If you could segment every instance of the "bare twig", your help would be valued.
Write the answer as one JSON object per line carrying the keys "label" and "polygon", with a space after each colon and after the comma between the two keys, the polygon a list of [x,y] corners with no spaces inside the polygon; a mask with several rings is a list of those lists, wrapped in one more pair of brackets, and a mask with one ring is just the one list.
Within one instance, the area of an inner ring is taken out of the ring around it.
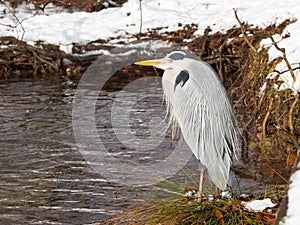
{"label": "bare twig", "polygon": [[34,57],[40,61],[40,62],[45,64],[49,66],[56,71],[58,71],[58,70],[57,66],[52,63],[49,61],[39,56],[34,50],[30,49],[28,49],[33,55]]}
{"label": "bare twig", "polygon": [[243,37],[248,45],[252,50],[254,53],[257,53],[257,50],[255,48],[250,42],[245,33],[242,22],[240,20],[237,14],[237,9],[234,8],[233,10],[234,10],[235,17],[237,20],[240,26]]}
{"label": "bare twig", "polygon": [[140,33],[142,33],[142,26],[143,20],[142,7],[142,0],[139,0],[140,8]]}
{"label": "bare twig", "polygon": [[[269,164],[266,165],[276,174],[285,182],[288,183],[290,182],[282,175],[276,170],[272,168],[273,167]],[[265,157],[266,160],[270,162],[270,159],[269,161],[267,157]]]}
{"label": "bare twig", "polygon": [[[13,11],[6,1],[0,1],[0,3],[4,5],[5,7],[15,20],[15,25],[0,23],[0,25],[15,29],[19,26],[20,26],[22,30],[22,34],[21,37],[17,37],[21,40],[23,40],[25,35],[26,30],[25,29],[23,25],[23,22],[35,16],[39,13],[39,10],[43,11],[45,9],[40,8],[32,15],[28,17],[21,20],[21,18],[20,20],[14,11]],[[19,32],[16,29],[17,33]],[[48,4],[47,2],[46,5]]]}
{"label": "bare twig", "polygon": [[284,48],[280,48],[271,35],[270,38],[276,49],[283,53],[283,58],[288,68],[294,82],[296,81],[296,77],[292,68],[288,60],[286,55],[285,50]]}
{"label": "bare twig", "polygon": [[208,36],[210,31],[211,31],[211,28],[208,26],[205,30],[204,32],[202,41],[201,50],[199,54],[199,56],[201,59],[203,55],[204,55],[206,47],[207,41]]}
{"label": "bare twig", "polygon": [[[13,10],[8,6],[7,2],[4,2],[3,0],[2,4],[4,4],[4,5],[7,9],[9,12],[13,17],[16,21],[18,23],[15,23],[15,26],[9,25],[5,25],[12,28],[17,28],[17,26],[20,26],[22,30],[22,34],[20,40],[23,40],[25,33],[25,29],[22,23],[24,21],[21,21],[16,15],[14,11],[13,13]],[[5,24],[0,24],[3,25]]]}

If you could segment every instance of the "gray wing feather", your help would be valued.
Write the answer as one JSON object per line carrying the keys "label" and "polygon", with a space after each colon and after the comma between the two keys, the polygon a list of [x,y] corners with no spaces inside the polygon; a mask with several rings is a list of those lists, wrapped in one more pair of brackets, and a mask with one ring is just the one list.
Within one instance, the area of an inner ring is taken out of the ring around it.
{"label": "gray wing feather", "polygon": [[[187,68],[190,78],[185,85],[175,90],[171,99],[169,98],[170,104],[170,113],[173,118],[179,125],[184,138],[196,157],[206,169],[207,173],[214,184],[222,190],[226,189],[229,179],[231,164],[231,159],[238,149],[237,128],[233,111],[225,89],[222,85],[216,74],[209,65],[203,62],[190,59]],[[169,93],[165,93],[167,101]]]}

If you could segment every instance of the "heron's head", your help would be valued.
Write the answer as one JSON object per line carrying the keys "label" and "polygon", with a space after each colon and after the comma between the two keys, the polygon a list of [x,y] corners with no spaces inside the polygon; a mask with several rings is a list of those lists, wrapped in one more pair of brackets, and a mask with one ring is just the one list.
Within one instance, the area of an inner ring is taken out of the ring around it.
{"label": "heron's head", "polygon": [[165,95],[170,99],[172,99],[174,95],[176,88],[179,84],[182,88],[189,79],[190,75],[189,68],[190,64],[194,62],[195,56],[189,54],[182,51],[174,51],[170,53],[165,57],[160,59],[149,60],[137,62],[134,64],[144,66],[153,66],[157,68],[163,69],[165,71],[163,75],[162,82]]}
{"label": "heron's head", "polygon": [[191,58],[189,57],[188,57],[187,53],[186,53],[182,51],[174,51],[170,53],[165,57],[160,59],[147,60],[145,61],[140,61],[135,63],[136,65],[145,66],[153,66],[157,68],[165,70],[170,69],[174,69],[179,66],[177,65],[180,61],[181,63],[187,58]]}

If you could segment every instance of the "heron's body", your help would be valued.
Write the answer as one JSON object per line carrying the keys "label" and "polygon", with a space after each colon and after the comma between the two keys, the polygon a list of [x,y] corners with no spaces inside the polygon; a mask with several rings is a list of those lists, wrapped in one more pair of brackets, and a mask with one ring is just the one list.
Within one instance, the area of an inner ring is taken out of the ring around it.
{"label": "heron's body", "polygon": [[212,181],[218,188],[222,190],[226,189],[229,180],[232,161],[231,160],[238,148],[238,144],[237,131],[234,113],[225,89],[221,83],[217,75],[210,66],[202,61],[186,57],[183,52],[172,52],[165,58],[161,60],[161,64],[154,64],[154,66],[165,70],[162,80],[163,88],[168,107],[169,113],[174,121],[178,123],[185,140],[195,156],[199,160]]}

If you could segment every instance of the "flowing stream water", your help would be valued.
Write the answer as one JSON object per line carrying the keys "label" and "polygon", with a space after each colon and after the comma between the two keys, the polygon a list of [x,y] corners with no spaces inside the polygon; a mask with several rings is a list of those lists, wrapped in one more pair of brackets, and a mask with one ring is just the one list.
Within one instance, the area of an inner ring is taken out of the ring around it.
{"label": "flowing stream water", "polygon": [[[119,183],[100,173],[89,164],[86,157],[81,152],[75,139],[72,123],[72,114],[73,102],[76,91],[76,85],[59,78],[52,77],[44,80],[3,81],[0,85],[0,224],[94,224],[119,213],[120,208],[118,204],[133,200],[136,194],[127,190],[129,185],[123,185],[127,179],[131,179],[130,174],[123,177],[124,181]],[[128,93],[121,96],[116,91],[104,91],[96,95],[95,113],[97,132],[107,150],[107,154],[116,158],[124,164],[151,166],[170,155],[174,149],[169,129],[164,138],[155,149],[142,151],[128,147],[126,141],[134,143],[129,138],[121,140],[119,134],[124,133],[122,137],[126,137],[128,125],[133,135],[146,140],[151,134],[151,126],[158,121],[150,118],[164,117],[165,111],[159,78],[150,78],[155,80],[152,86],[138,84],[139,88],[148,89],[146,98],[136,102],[131,111],[129,124],[121,121],[126,120],[126,116],[118,122],[112,123],[112,105],[132,100]],[[239,178],[241,190],[255,190],[262,185],[251,179]],[[191,157],[186,164],[197,176],[198,164],[195,158]],[[179,182],[184,182],[185,178],[179,170],[170,171]],[[182,158],[189,152],[188,148],[183,143]],[[111,169],[111,173],[118,174],[117,170]],[[122,130],[123,125],[126,129]]]}

